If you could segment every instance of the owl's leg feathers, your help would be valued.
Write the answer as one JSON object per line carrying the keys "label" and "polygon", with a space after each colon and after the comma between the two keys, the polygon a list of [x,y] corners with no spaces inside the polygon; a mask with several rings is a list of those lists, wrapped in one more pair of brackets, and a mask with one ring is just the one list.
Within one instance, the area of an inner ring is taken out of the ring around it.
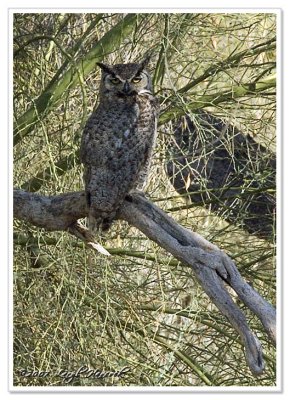
{"label": "owl's leg feathers", "polygon": [[68,231],[70,233],[82,240],[89,247],[95,250],[104,255],[109,256],[111,255],[102,245],[95,241],[94,237],[89,229],[88,229],[79,222],[78,221],[69,226]]}

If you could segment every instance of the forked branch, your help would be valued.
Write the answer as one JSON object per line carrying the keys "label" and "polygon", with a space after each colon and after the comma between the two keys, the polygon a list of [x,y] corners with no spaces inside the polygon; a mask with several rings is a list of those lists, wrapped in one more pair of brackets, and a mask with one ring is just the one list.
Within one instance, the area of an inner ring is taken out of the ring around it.
{"label": "forked branch", "polygon": [[[244,303],[261,321],[270,339],[275,343],[275,308],[264,299],[242,278],[233,261],[222,251],[216,246],[197,234],[182,227],[163,211],[141,194],[136,192],[129,195],[119,211],[118,218],[126,221],[140,230],[149,238],[165,249],[181,262],[190,266],[199,282],[207,294],[223,315],[227,317],[233,327],[239,334],[244,344],[247,362],[253,374],[257,375],[262,373],[264,369],[264,364],[261,345],[256,336],[251,331],[247,323],[245,316],[239,307],[235,304],[226,288],[226,284],[232,288]],[[43,196],[39,194],[26,192],[21,190],[14,190],[14,217],[51,231],[56,230],[64,230],[80,238],[92,247],[102,252],[102,249],[97,248],[98,244],[93,243],[92,237],[85,227],[79,223],[78,219],[86,217],[88,212],[84,192],[76,192],[63,194],[56,196]]]}

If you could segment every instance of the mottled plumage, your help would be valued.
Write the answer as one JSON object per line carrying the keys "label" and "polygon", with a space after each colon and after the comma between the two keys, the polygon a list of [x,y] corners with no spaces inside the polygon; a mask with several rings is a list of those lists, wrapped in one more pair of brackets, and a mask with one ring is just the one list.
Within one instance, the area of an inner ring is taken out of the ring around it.
{"label": "mottled plumage", "polygon": [[84,179],[89,215],[90,225],[99,226],[103,229],[108,229],[126,195],[133,189],[142,189],[146,181],[153,149],[156,137],[157,102],[153,94],[151,79],[145,68],[148,62],[148,58],[140,63],[109,65],[98,63],[102,70],[100,89],[100,101],[98,107],[93,112],[86,124],[83,134],[81,146],[81,160],[84,165]]}

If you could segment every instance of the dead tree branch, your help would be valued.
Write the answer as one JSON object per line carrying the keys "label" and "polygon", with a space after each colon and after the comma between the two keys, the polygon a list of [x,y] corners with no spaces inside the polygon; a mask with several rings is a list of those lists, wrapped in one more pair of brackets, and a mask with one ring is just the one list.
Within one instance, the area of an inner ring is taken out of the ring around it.
{"label": "dead tree branch", "polygon": [[[247,362],[253,374],[257,375],[262,373],[264,369],[264,364],[261,345],[256,336],[251,331],[243,313],[233,300],[226,288],[226,284],[232,288],[248,308],[259,318],[271,340],[275,343],[275,309],[252,288],[240,275],[233,261],[222,251],[216,246],[197,234],[186,229],[179,225],[163,211],[139,193],[132,193],[125,201],[119,212],[118,218],[126,221],[140,230],[149,238],[165,249],[183,263],[191,267],[197,279],[207,294],[223,315],[227,317],[233,327],[239,334],[244,344]],[[92,247],[96,248],[92,243],[92,238],[86,229],[77,220],[87,216],[87,210],[84,192],[76,192],[63,194],[55,196],[43,196],[39,194],[26,192],[22,190],[14,190],[14,214],[15,218],[26,221],[32,224],[50,231],[67,231],[83,240]]]}

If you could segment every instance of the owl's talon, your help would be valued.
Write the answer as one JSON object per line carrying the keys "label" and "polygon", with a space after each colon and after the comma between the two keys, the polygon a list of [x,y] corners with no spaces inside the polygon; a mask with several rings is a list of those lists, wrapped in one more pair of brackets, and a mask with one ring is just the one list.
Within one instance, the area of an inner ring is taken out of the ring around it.
{"label": "owl's talon", "polygon": [[129,194],[125,196],[125,200],[131,203],[133,202],[133,196],[130,194]]}
{"label": "owl's talon", "polygon": [[146,197],[146,193],[143,191],[138,189],[134,189],[133,191],[132,189],[130,193],[133,195],[134,194],[140,195],[138,196]]}

